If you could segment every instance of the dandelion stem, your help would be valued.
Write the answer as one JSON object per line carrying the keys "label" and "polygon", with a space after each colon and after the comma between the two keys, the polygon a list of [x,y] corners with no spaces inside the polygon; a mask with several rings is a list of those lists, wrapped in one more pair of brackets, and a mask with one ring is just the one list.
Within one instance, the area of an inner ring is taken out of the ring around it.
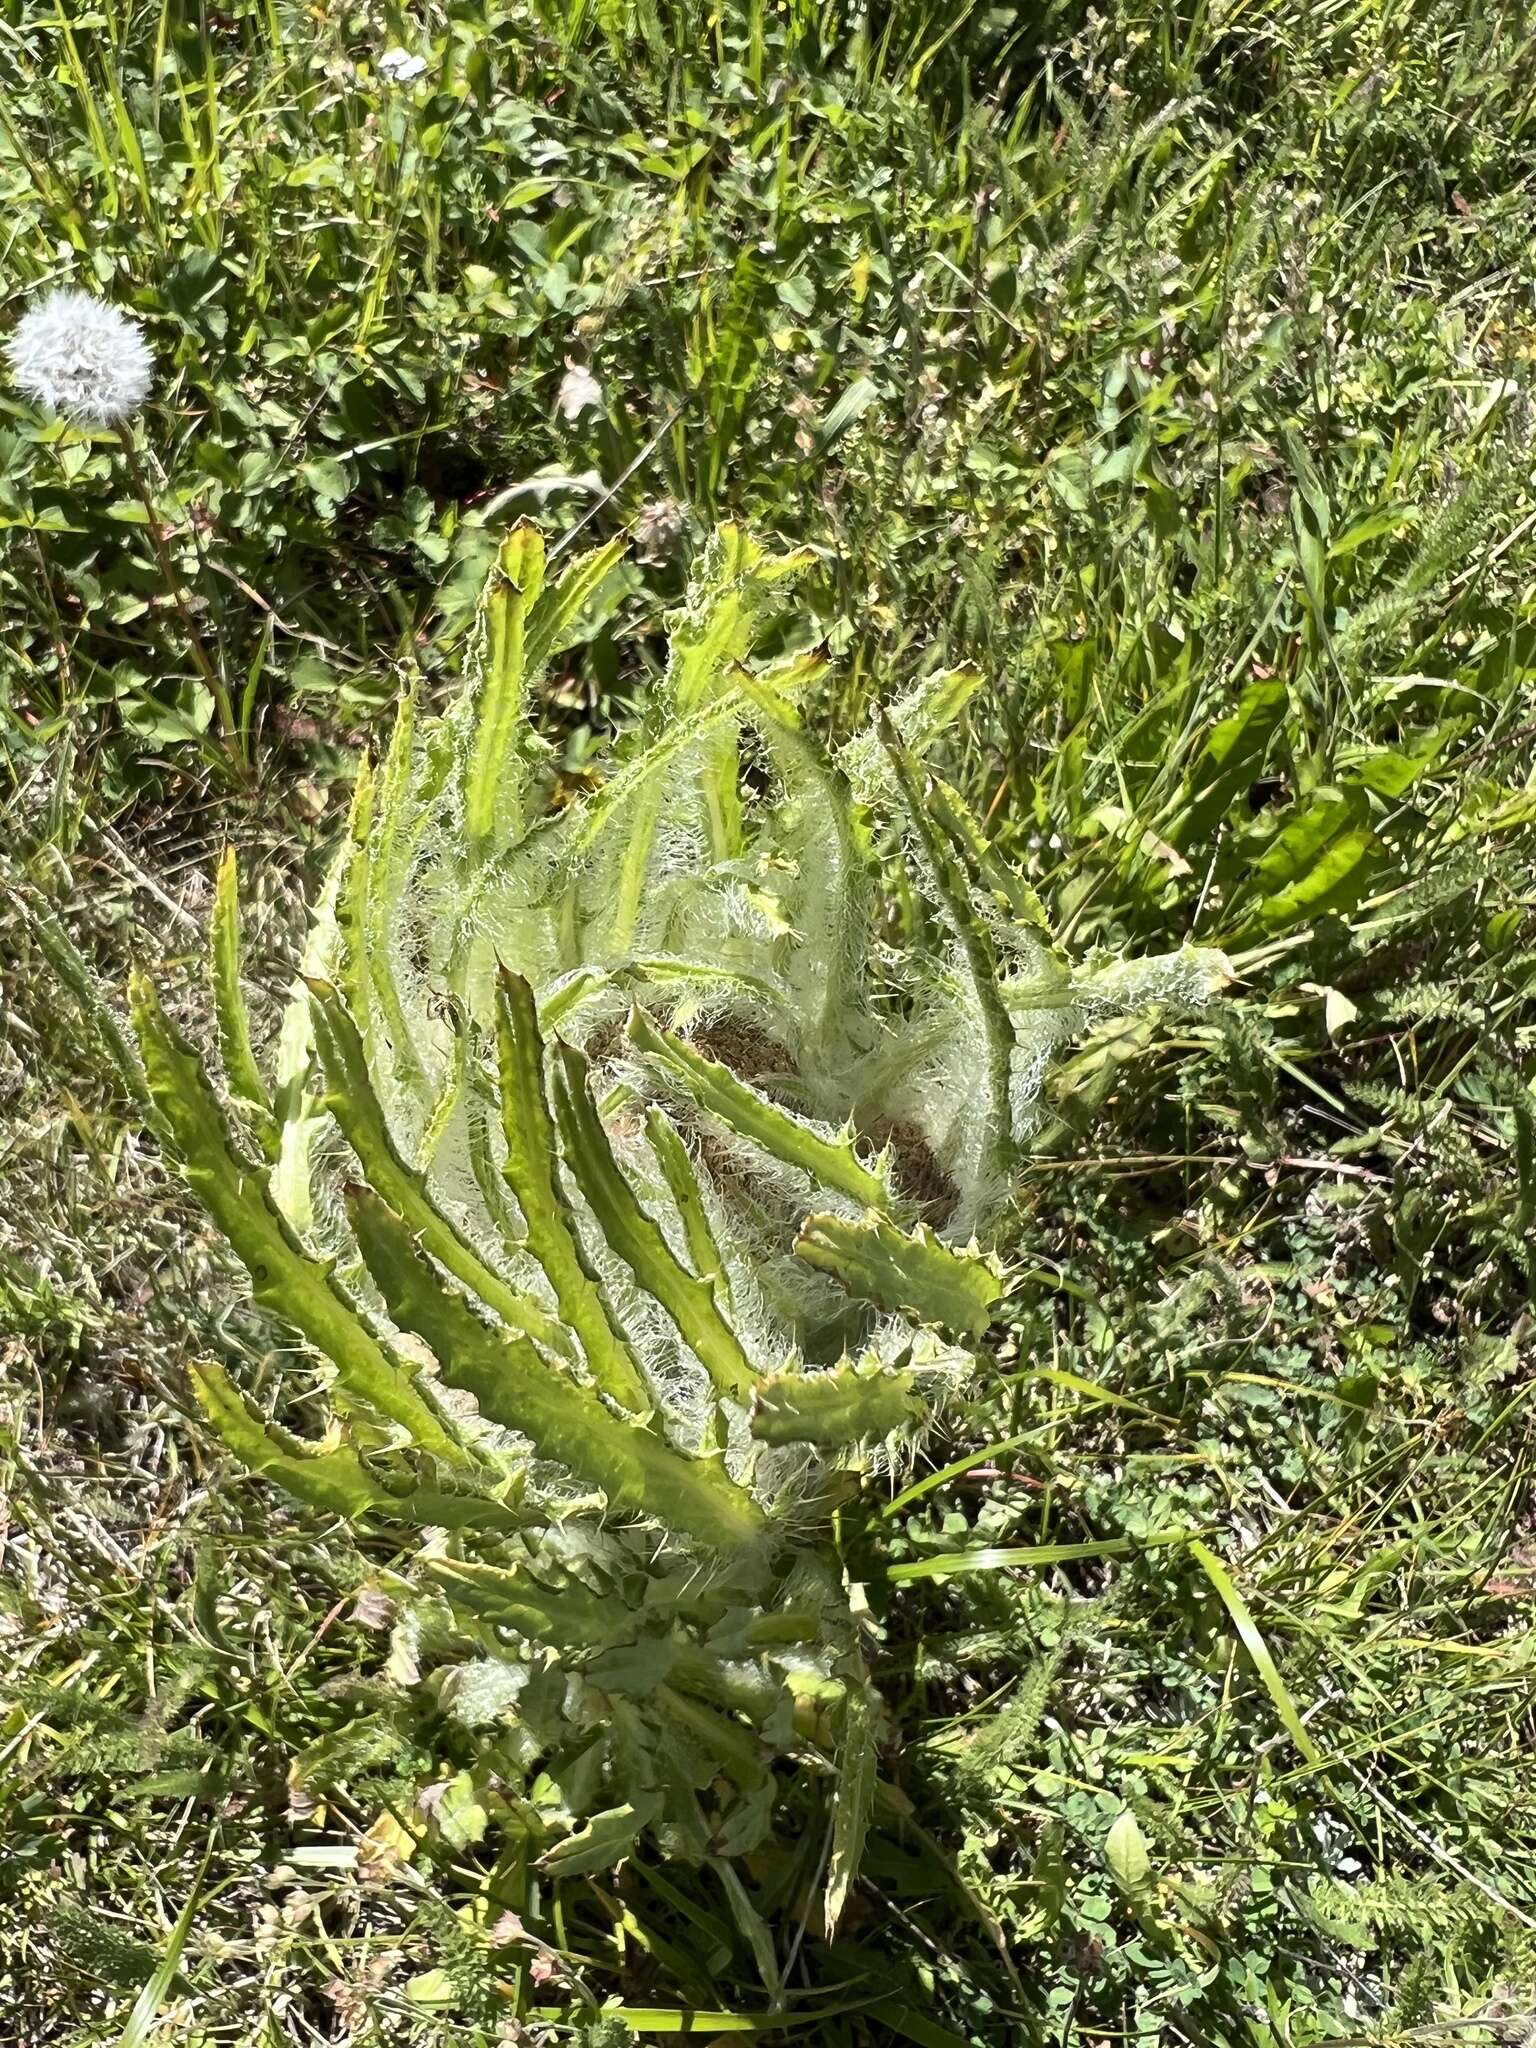
{"label": "dandelion stem", "polygon": [[226,684],[210,656],[198,628],[170,554],[147,481],[135,447],[131,427],[125,424],[119,430],[129,473],[147,517],[148,528],[166,588],[180,616],[192,656],[215,702],[220,741],[243,777],[248,767],[239,739],[233,705]]}

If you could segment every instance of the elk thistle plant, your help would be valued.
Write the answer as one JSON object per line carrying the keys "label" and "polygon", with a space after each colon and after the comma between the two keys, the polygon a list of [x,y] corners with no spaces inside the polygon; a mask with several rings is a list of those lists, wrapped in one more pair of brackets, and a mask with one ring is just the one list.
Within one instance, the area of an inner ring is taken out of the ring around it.
{"label": "elk thistle plant", "polygon": [[[749,1852],[767,1836],[791,1758],[836,1786],[825,1917],[833,1925],[855,1877],[874,1792],[881,1709],[866,1672],[857,1607],[828,1530],[861,1479],[901,1461],[974,1365],[1007,1278],[986,1237],[1006,1203],[1051,1051],[1096,1015],[1207,997],[1222,967],[1210,954],[1074,968],[1060,953],[1029,884],[999,861],[960,796],[921,764],[978,683],[969,670],[937,675],[833,756],[814,738],[803,707],[824,655],[755,656],[804,555],[770,555],[734,527],[717,534],[672,632],[667,670],[601,784],[560,804],[552,750],[533,723],[541,675],[621,556],[613,543],[548,578],[542,539],[525,524],[502,543],[461,692],[439,717],[403,701],[385,759],[360,771],[346,839],[317,910],[270,1086],[254,1053],[241,995],[236,874],[227,857],[217,885],[211,971],[225,1090],[169,1025],[147,979],[134,988],[136,1027],[161,1138],[250,1275],[254,1296],[317,1354],[331,1421],[318,1441],[266,1418],[214,1362],[194,1372],[200,1407],[240,1460],[310,1506],[396,1537],[401,1613],[393,1662],[480,1744],[474,1824],[515,1834],[550,1872],[609,1868],[649,1831],[669,1857],[697,1861]],[[903,856],[913,883],[894,922],[876,848]]]}

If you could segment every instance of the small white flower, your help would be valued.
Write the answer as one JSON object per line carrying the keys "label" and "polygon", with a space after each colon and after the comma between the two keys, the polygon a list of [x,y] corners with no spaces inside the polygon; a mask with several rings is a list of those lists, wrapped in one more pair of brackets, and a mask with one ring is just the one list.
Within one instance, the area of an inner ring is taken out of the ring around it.
{"label": "small white flower", "polygon": [[400,47],[393,47],[382,54],[378,61],[378,69],[382,77],[392,83],[402,84],[407,83],[423,75],[428,67],[425,59]]}
{"label": "small white flower", "polygon": [[561,382],[556,400],[556,411],[569,423],[574,423],[585,411],[592,410],[601,411],[603,406],[602,387],[589,368],[574,362],[568,358],[566,372]]}
{"label": "small white flower", "polygon": [[124,420],[140,408],[150,388],[153,359],[139,323],[109,304],[82,290],[61,289],[50,292],[19,320],[6,350],[12,373],[21,392],[70,419],[102,424]]}

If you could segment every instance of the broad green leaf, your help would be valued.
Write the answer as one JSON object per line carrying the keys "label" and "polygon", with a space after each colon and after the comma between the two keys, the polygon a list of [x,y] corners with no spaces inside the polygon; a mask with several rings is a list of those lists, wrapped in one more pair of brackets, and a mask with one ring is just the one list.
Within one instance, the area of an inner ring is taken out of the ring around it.
{"label": "broad green leaf", "polygon": [[1105,1845],[1105,1861],[1118,1887],[1128,1895],[1134,1897],[1144,1892],[1150,1883],[1152,1874],[1151,1860],[1144,1835],[1132,1812],[1127,1808],[1121,1811],[1109,1830]]}
{"label": "broad green leaf", "polygon": [[1446,729],[1437,729],[1411,751],[1389,747],[1344,751],[1337,759],[1342,774],[1390,802],[1398,801],[1438,761],[1450,735]]}
{"label": "broad green leaf", "polygon": [[461,1770],[451,1778],[431,1803],[431,1818],[439,1834],[450,1847],[462,1849],[474,1846],[484,1839],[489,1826],[489,1813],[481,1803],[471,1773]]}
{"label": "broad green leaf", "polygon": [[1213,728],[1186,778],[1177,814],[1163,835],[1176,848],[1203,851],[1216,828],[1258,774],[1271,741],[1284,720],[1288,700],[1285,685],[1275,678],[1252,683],[1243,693],[1235,712]]}
{"label": "broad green leaf", "polygon": [[1329,790],[1315,792],[1301,804],[1264,851],[1253,868],[1257,888],[1264,896],[1274,896],[1312,872],[1325,849],[1363,819],[1363,803],[1358,795]]}
{"label": "broad green leaf", "polygon": [[580,1829],[540,1857],[538,1866],[550,1877],[569,1877],[610,1870],[628,1854],[641,1832],[661,1814],[661,1794],[640,1793],[635,1800],[592,1816]]}
{"label": "broad green leaf", "polygon": [[858,1223],[830,1214],[811,1215],[804,1223],[793,1249],[800,1258],[839,1279],[849,1291],[891,1310],[907,1311],[923,1322],[978,1339],[985,1334],[1004,1286],[997,1265],[976,1250],[960,1253],[941,1243],[927,1226],[920,1224],[909,1235],[874,1211]]}
{"label": "broad green leaf", "polygon": [[1370,884],[1382,852],[1380,842],[1365,827],[1351,827],[1325,846],[1308,870],[1286,887],[1262,899],[1255,914],[1267,930],[1279,933],[1328,912],[1346,911],[1358,902]]}

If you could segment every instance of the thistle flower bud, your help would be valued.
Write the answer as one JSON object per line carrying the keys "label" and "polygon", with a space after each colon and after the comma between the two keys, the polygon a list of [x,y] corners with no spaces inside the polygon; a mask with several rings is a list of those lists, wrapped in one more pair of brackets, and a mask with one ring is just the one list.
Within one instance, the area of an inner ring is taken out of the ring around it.
{"label": "thistle flower bud", "polygon": [[670,559],[687,530],[687,516],[685,508],[669,497],[647,501],[636,516],[633,532],[637,557],[640,561],[653,565],[660,565]]}
{"label": "thistle flower bud", "polygon": [[107,303],[79,289],[57,289],[42,299],[20,319],[5,351],[15,380],[22,393],[70,419],[95,424],[110,424],[129,418],[143,403],[149,391],[153,359],[139,323]]}

